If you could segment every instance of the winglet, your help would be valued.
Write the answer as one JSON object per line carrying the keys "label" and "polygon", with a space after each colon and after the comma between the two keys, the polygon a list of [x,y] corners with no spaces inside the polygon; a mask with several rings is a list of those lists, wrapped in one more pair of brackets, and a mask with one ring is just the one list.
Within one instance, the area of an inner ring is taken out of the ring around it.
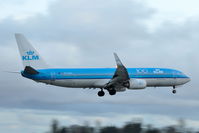
{"label": "winglet", "polygon": [[123,66],[122,62],[121,61],[116,53],[113,53],[114,55],[117,66]]}

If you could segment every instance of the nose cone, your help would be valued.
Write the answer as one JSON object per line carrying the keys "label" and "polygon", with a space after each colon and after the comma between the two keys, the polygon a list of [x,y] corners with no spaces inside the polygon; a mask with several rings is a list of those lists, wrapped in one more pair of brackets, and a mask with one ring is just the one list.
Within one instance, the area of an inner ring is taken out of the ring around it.
{"label": "nose cone", "polygon": [[182,85],[187,83],[191,81],[191,78],[183,73],[179,71],[177,71],[176,76],[177,77],[176,80],[176,84],[178,85]]}
{"label": "nose cone", "polygon": [[186,82],[185,83],[192,81],[191,80],[191,78],[187,76],[186,81],[185,79]]}
{"label": "nose cone", "polygon": [[184,74],[184,81],[183,79],[184,84],[187,83],[191,81],[191,78],[188,76]]}

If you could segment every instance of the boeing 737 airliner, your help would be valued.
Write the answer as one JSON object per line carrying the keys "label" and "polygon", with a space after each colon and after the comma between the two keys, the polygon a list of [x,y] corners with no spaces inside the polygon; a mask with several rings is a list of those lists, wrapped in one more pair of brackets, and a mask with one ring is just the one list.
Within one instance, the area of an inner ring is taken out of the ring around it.
{"label": "boeing 737 airliner", "polygon": [[118,92],[125,91],[126,89],[133,90],[139,89],[143,89],[147,87],[166,87],[170,86],[173,87],[173,93],[177,93],[175,87],[186,83],[190,81],[190,78],[178,70],[161,68],[126,68],[118,57],[115,52],[114,55],[116,61],[117,67],[115,68],[68,68],[64,69],[52,68],[48,68],[43,59],[22,34],[15,34],[16,39],[21,57],[24,66],[24,70],[20,72],[22,76],[35,81],[53,85],[57,86],[75,88],[99,88],[98,96],[102,97],[105,95],[104,90],[108,91],[110,95],[114,95]]}

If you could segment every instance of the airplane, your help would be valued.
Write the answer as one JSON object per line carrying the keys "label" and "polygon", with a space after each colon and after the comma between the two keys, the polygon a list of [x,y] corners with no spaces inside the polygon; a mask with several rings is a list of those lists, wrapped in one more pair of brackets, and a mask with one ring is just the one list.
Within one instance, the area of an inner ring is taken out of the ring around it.
{"label": "airplane", "polygon": [[176,86],[180,86],[190,81],[190,78],[183,73],[177,70],[165,68],[126,68],[121,61],[116,53],[114,53],[114,57],[116,62],[117,68],[49,68],[46,64],[43,59],[35,49],[25,37],[23,34],[17,33],[16,32],[15,36],[24,68],[21,72],[21,75],[26,78],[39,82],[56,86],[64,87],[77,88],[99,88],[98,96],[101,97],[105,95],[104,90],[107,90],[110,95],[114,95],[118,92],[122,92],[127,90],[135,90],[144,89],[147,87],[172,87],[172,93],[176,94]]}

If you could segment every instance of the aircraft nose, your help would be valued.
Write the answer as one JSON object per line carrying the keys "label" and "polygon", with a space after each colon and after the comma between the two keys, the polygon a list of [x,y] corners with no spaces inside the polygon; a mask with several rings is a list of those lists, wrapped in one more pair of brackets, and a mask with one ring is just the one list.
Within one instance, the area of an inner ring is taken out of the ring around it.
{"label": "aircraft nose", "polygon": [[191,80],[191,78],[187,76],[187,79],[186,77],[185,83],[192,81]]}

